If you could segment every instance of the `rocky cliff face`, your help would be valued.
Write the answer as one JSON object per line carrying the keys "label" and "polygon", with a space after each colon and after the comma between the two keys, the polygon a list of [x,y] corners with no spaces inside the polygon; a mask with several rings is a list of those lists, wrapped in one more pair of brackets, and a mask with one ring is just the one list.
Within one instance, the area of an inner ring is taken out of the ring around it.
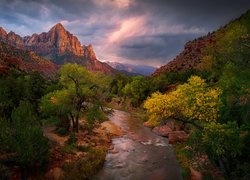
{"label": "rocky cliff face", "polygon": [[44,58],[52,60],[55,63],[60,65],[68,62],[71,63],[77,63],[82,65],[86,65],[87,69],[94,71],[101,71],[108,74],[113,74],[116,72],[113,68],[108,65],[97,60],[92,45],[86,46],[82,46],[80,42],[77,37],[76,37],[65,29],[62,24],[58,23],[53,27],[46,33],[44,32],[40,34],[34,34],[30,36],[21,37],[13,32],[8,33],[2,28],[0,28],[0,40],[6,43],[19,49],[33,51]]}
{"label": "rocky cliff face", "polygon": [[99,71],[103,72],[107,74],[113,74],[117,72],[117,71],[107,64],[102,62],[98,61],[94,52],[93,47],[94,46],[90,45],[84,47],[85,51],[84,52],[84,56],[86,60],[86,66],[88,70],[93,71]]}
{"label": "rocky cliff face", "polygon": [[152,75],[152,76],[156,76],[162,73],[173,72],[181,72],[186,71],[192,69],[199,70],[201,61],[202,59],[206,54],[205,49],[210,45],[215,43],[215,39],[214,34],[207,34],[209,35],[194,40],[186,43],[186,44],[183,51],[174,59],[167,64],[157,69]]}
{"label": "rocky cliff face", "polygon": [[0,40],[2,41],[6,41],[7,36],[7,32],[1,27],[0,28]]}
{"label": "rocky cliff face", "polygon": [[81,56],[84,54],[84,50],[79,41],[76,37],[67,31],[65,29],[62,25],[63,24],[57,23],[48,33],[34,34],[31,36],[27,36],[23,38],[23,42],[26,49],[34,51],[42,55],[53,54],[62,55],[66,53],[71,53],[77,56]]}
{"label": "rocky cliff face", "polygon": [[34,72],[39,72],[47,76],[55,74],[58,69],[58,66],[49,61],[38,56],[33,52],[31,51],[25,51],[14,47],[2,42],[0,42],[0,74],[5,74],[9,72],[11,70],[17,71]]}

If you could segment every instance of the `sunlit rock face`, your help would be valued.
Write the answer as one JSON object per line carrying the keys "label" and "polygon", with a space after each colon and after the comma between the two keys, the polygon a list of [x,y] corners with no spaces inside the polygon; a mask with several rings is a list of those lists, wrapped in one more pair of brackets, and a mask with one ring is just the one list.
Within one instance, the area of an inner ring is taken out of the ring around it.
{"label": "sunlit rock face", "polygon": [[61,23],[58,23],[47,32],[48,33],[44,32],[40,34],[33,34],[32,36],[28,36],[22,37],[12,32],[7,33],[3,28],[0,28],[0,40],[6,43],[19,49],[33,51],[39,55],[47,59],[51,60],[55,63],[59,65],[66,63],[75,63],[80,64],[86,66],[88,70],[95,71],[99,71],[103,72],[107,74],[113,74],[117,71],[105,63],[100,62],[96,57],[92,45],[85,46],[81,44],[77,37],[72,34],[65,29]]}

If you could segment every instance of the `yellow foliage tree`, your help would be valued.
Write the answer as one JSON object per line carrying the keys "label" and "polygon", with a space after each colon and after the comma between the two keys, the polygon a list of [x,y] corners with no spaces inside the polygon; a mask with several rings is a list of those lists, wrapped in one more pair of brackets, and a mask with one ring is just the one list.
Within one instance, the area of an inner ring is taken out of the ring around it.
{"label": "yellow foliage tree", "polygon": [[162,94],[158,92],[154,93],[145,101],[144,106],[148,113],[150,118],[151,124],[156,125],[161,121],[169,118],[173,118],[177,120],[181,121],[185,123],[190,123],[198,127],[199,127],[198,123],[216,121],[218,117],[219,109],[221,105],[220,99],[221,89],[208,87],[207,83],[204,80],[197,76],[191,76],[187,83],[178,86],[176,90],[166,94]]}

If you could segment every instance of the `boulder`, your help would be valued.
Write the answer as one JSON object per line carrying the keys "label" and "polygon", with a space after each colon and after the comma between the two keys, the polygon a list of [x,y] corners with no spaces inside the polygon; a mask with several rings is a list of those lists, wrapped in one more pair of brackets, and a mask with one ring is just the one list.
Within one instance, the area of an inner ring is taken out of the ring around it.
{"label": "boulder", "polygon": [[168,125],[163,125],[165,126],[158,126],[154,128],[153,127],[153,132],[160,136],[167,137],[168,137],[168,136],[170,132],[171,134],[172,130]]}
{"label": "boulder", "polygon": [[182,131],[173,131],[169,133],[168,136],[169,144],[173,144],[179,142],[183,142],[187,140],[188,136],[188,134],[186,132]]}
{"label": "boulder", "polygon": [[151,122],[149,121],[147,121],[143,123],[143,126],[151,128],[153,128],[153,126]]}
{"label": "boulder", "polygon": [[165,125],[165,126],[169,127],[173,132],[175,129],[175,121],[172,119],[171,119],[167,121]]}

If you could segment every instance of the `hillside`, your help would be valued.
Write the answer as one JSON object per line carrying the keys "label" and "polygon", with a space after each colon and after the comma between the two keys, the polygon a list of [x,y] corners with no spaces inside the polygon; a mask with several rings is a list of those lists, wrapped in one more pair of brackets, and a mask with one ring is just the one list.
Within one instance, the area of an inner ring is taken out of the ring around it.
{"label": "hillside", "polygon": [[65,29],[61,23],[58,23],[47,32],[44,32],[40,34],[33,34],[32,36],[28,36],[22,37],[12,31],[8,33],[2,28],[0,26],[0,40],[6,43],[19,49],[33,51],[44,58],[51,60],[55,63],[59,65],[66,63],[75,63],[80,64],[86,66],[88,70],[95,71],[99,71],[103,72],[107,74],[113,74],[117,71],[107,64],[100,62],[96,57],[92,45],[85,46],[81,44],[77,37],[72,34]]}
{"label": "hillside", "polygon": [[25,51],[15,48],[2,42],[0,42],[0,73],[4,74],[11,70],[15,70],[29,72],[40,72],[46,75],[52,74],[56,72],[58,68],[58,66],[51,62],[38,56],[33,52]]}
{"label": "hillside", "polygon": [[[249,41],[250,27],[249,23],[250,19],[250,11],[248,11],[240,17],[232,21],[223,27],[212,33],[209,33],[205,36],[186,43],[184,50],[171,61],[167,64],[157,69],[151,76],[157,76],[163,73],[174,72],[184,72],[188,70],[207,70],[213,66],[214,66],[218,59],[223,59],[222,55],[228,59],[224,61],[227,61],[233,58],[228,57],[233,54],[237,54],[237,51],[241,50],[241,52],[245,52],[249,51]],[[244,59],[249,62],[249,57],[248,59]]]}

